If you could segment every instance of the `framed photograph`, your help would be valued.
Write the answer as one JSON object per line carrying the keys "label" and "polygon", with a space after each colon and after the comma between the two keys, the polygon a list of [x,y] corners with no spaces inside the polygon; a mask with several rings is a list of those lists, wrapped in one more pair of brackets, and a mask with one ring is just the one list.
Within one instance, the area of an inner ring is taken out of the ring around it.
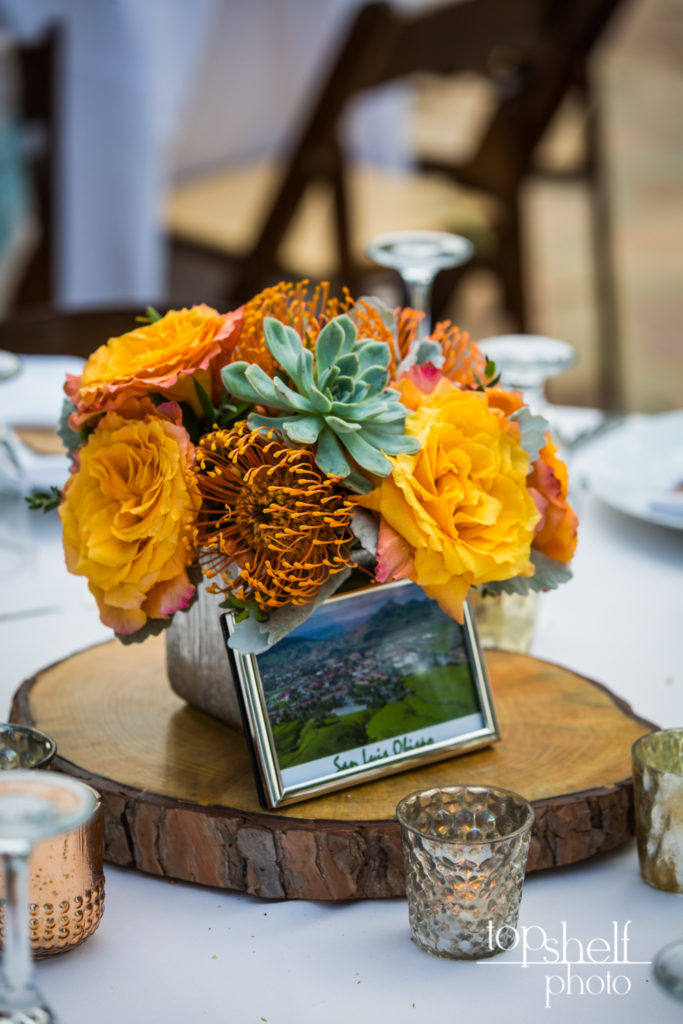
{"label": "framed photograph", "polygon": [[[493,743],[499,736],[488,678],[468,607],[463,627],[449,617],[416,585],[406,580],[339,595],[326,601],[307,620],[263,654],[244,656],[227,647],[255,767],[256,780],[262,805],[272,808]],[[226,645],[234,624],[232,613],[222,616]]]}

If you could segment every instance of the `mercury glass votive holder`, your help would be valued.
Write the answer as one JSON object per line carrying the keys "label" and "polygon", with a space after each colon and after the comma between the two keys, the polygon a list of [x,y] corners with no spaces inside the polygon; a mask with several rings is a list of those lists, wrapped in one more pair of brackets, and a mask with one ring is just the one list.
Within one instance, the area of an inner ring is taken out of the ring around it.
{"label": "mercury glass votive holder", "polygon": [[528,801],[516,793],[495,787],[463,784],[418,791],[403,798],[398,804],[397,815],[401,828],[411,937],[421,949],[436,956],[457,959],[478,959],[494,955],[515,944],[517,922],[534,813]]}
{"label": "mercury glass votive holder", "polygon": [[31,727],[9,723],[0,723],[0,770],[27,769],[39,768],[48,769],[56,752],[56,744],[52,739],[43,733]]}
{"label": "mercury glass votive holder", "polygon": [[[97,929],[104,910],[103,837],[101,802],[99,795],[93,789],[96,799],[95,809],[87,821],[71,831],[36,843],[29,859],[29,924],[32,953],[36,958],[64,951],[80,944]],[[50,737],[32,727],[0,722],[0,770],[48,768],[56,754],[56,744]],[[4,941],[5,915],[4,882],[0,871],[0,947]]]}
{"label": "mercury glass votive holder", "polygon": [[632,746],[632,762],[636,834],[641,876],[647,883],[659,889],[675,892],[683,892],[683,727],[653,732],[638,739]]}

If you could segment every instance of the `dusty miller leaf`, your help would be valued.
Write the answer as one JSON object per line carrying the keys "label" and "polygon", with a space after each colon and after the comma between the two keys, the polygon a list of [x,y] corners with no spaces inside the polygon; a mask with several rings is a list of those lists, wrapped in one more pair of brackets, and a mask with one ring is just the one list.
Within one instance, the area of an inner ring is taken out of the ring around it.
{"label": "dusty miller leaf", "polygon": [[302,606],[286,605],[274,611],[265,622],[257,622],[252,616],[236,624],[228,646],[244,655],[263,653],[307,619],[313,611],[337,590],[350,574],[351,570],[347,568],[329,577],[323,585],[314,601]]}
{"label": "dusty miller leaf", "polygon": [[537,460],[539,453],[546,443],[546,436],[549,430],[549,424],[543,417],[532,413],[527,406],[523,406],[509,417],[512,421],[517,423],[520,428],[522,447],[529,456],[531,464]]}
{"label": "dusty miller leaf", "polygon": [[496,596],[500,594],[516,594],[524,596],[530,593],[557,589],[562,584],[569,581],[572,577],[572,570],[567,563],[560,562],[532,549],[530,555],[530,559],[534,566],[534,575],[530,577],[516,577],[508,580],[483,583],[480,588],[482,593]]}

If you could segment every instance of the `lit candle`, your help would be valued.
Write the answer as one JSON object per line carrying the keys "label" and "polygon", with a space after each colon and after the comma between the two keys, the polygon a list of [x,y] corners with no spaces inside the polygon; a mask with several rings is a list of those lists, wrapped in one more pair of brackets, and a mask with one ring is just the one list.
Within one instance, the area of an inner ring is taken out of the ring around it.
{"label": "lit candle", "polygon": [[478,959],[496,954],[514,943],[517,921],[534,813],[529,803],[517,794],[491,786],[454,785],[416,792],[402,799],[397,807],[406,871],[406,889],[412,938],[421,949],[434,955],[456,959]]}

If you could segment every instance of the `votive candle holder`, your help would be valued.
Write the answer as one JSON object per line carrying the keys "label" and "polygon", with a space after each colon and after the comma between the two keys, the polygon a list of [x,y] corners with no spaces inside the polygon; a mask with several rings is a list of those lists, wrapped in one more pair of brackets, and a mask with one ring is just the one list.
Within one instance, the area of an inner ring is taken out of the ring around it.
{"label": "votive candle holder", "polygon": [[[32,952],[37,958],[65,951],[83,942],[97,929],[104,910],[103,831],[100,794],[93,790],[96,800],[95,810],[87,821],[69,832],[35,843],[29,861],[29,924]],[[56,745],[50,737],[31,727],[8,723],[0,723],[0,770],[49,768],[56,753]],[[0,945],[4,939],[4,882],[0,871]]]}
{"label": "votive candle holder", "polygon": [[494,955],[514,944],[534,812],[528,801],[516,793],[493,786],[463,784],[432,788],[411,793],[398,803],[397,815],[401,828],[410,927],[413,940],[423,950],[435,956],[457,959],[478,959]]}
{"label": "votive candle holder", "polygon": [[632,759],[636,836],[641,875],[646,882],[656,888],[679,893],[683,891],[683,727],[647,733],[632,745]]}

